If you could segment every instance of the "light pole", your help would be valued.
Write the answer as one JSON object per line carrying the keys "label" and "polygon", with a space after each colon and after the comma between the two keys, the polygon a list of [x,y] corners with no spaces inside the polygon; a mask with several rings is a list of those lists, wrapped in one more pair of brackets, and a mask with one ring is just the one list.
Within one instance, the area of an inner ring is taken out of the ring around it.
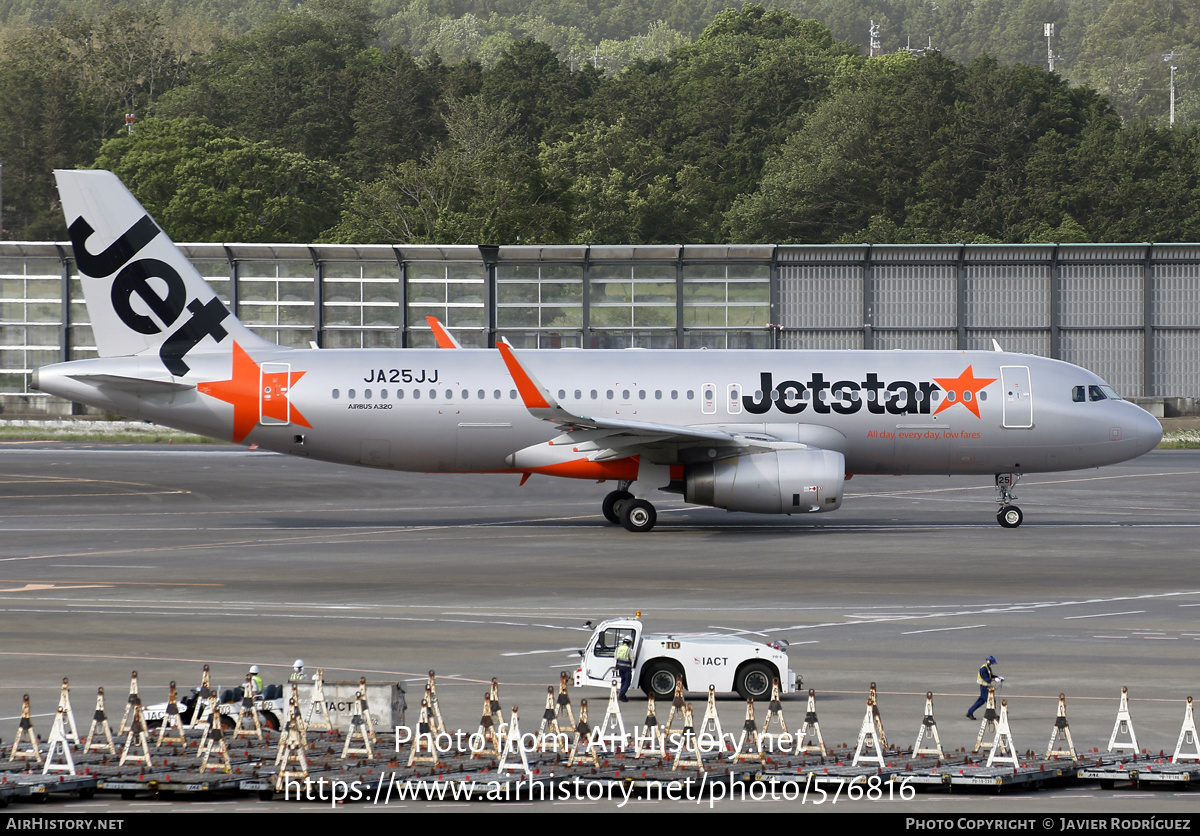
{"label": "light pole", "polygon": [[1169,124],[1172,128],[1175,123],[1175,75],[1177,68],[1175,61],[1180,55],[1171,52],[1163,56],[1163,60],[1169,64],[1170,74],[1170,99]]}

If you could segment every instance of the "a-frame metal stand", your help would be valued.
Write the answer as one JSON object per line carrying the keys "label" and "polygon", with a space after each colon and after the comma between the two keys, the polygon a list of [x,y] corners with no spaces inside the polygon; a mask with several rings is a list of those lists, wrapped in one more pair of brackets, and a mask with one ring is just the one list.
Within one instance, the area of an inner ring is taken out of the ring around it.
{"label": "a-frame metal stand", "polygon": [[[927,692],[925,714],[910,757],[922,757],[927,755],[934,756],[940,759],[945,759],[945,754],[941,743],[933,709],[933,692]],[[924,739],[927,734],[931,736],[932,747],[922,745]]]}
{"label": "a-frame metal stand", "polygon": [[[1119,706],[1117,715],[1107,749],[1109,753],[1127,751],[1137,754],[1140,750],[1132,722],[1128,702],[1128,690],[1126,686],[1122,686]],[[1127,738],[1120,741],[1119,738]]]}
{"label": "a-frame metal stand", "polygon": [[[1078,763],[1079,758],[1075,748],[1067,719],[1065,703],[1065,694],[1059,693],[1058,705],[1054,728],[1049,741],[1045,757],[1047,759],[1065,755],[1069,755],[1074,763]],[[1055,749],[1055,743],[1059,740],[1060,736],[1065,738],[1067,745],[1065,749],[1061,747]]]}
{"label": "a-frame metal stand", "polygon": [[1016,768],[1020,766],[1016,754],[1016,748],[1010,728],[1007,710],[1007,700],[1002,700],[999,719],[987,762],[989,767],[999,764],[1006,764]]}

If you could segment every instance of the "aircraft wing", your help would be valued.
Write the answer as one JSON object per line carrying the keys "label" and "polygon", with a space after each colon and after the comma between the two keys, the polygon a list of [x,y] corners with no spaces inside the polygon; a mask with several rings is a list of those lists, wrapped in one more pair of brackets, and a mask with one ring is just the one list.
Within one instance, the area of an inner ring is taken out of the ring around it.
{"label": "aircraft wing", "polygon": [[725,432],[720,430],[606,417],[601,418],[577,414],[562,407],[548,390],[521,362],[510,345],[502,341],[497,345],[527,410],[534,416],[557,425],[563,434],[548,442],[550,447],[570,445],[573,451],[586,454],[591,461],[604,461],[642,454],[654,462],[675,463],[689,458],[687,450],[704,449],[703,458],[712,459],[780,449],[807,449],[808,445],[782,441],[769,435],[748,435]]}

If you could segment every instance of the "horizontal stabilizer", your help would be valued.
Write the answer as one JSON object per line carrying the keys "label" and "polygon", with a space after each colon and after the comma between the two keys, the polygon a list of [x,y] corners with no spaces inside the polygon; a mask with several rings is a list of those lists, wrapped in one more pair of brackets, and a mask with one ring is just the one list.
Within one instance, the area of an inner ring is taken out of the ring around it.
{"label": "horizontal stabilizer", "polygon": [[88,383],[99,386],[108,386],[139,394],[170,393],[196,388],[194,384],[181,383],[171,380],[163,380],[140,378],[109,374],[74,374],[68,376],[83,383]]}

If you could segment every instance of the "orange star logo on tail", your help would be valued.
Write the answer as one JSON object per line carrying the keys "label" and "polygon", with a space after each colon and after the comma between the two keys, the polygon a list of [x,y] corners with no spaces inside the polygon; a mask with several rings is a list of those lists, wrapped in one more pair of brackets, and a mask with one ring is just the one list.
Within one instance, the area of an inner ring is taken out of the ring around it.
{"label": "orange star logo on tail", "polygon": [[[969,365],[957,378],[934,378],[935,382],[947,393],[954,393],[954,399],[946,398],[932,414],[936,415],[956,404],[964,406],[978,418],[981,418],[978,405],[978,394],[987,386],[995,382],[995,378],[987,379],[974,377],[973,366]],[[965,392],[972,392],[970,400],[963,397]]]}
{"label": "orange star logo on tail", "polygon": [[304,416],[288,402],[288,394],[292,387],[306,372],[263,372],[261,368],[238,343],[234,341],[231,379],[198,384],[197,391],[233,405],[233,443],[239,443],[265,418],[282,423],[292,423],[311,428]]}

